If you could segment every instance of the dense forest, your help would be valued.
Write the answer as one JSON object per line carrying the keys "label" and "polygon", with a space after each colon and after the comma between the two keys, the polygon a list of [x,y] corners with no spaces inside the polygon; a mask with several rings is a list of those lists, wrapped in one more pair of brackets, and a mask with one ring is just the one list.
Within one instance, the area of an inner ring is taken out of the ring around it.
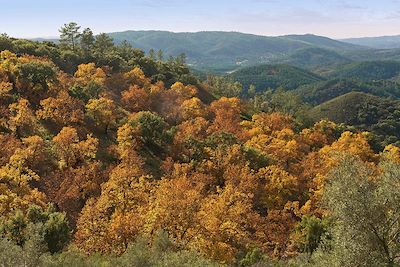
{"label": "dense forest", "polygon": [[[400,148],[394,145],[397,140],[395,136],[377,143],[374,134],[357,127],[323,119],[325,115],[317,117],[329,107],[311,108],[300,95],[282,88],[261,91],[250,84],[248,89],[230,77],[210,76],[204,80],[197,78],[185,63],[184,55],[165,59],[162,51],[146,53],[125,42],[116,45],[107,34],[94,35],[90,29],[81,30],[77,24],[70,23],[61,27],[60,43],[28,41],[1,35],[0,40],[0,225],[0,266],[301,266],[395,266],[399,264],[400,204]],[[323,83],[324,78],[284,66],[269,72],[296,71],[317,83]],[[376,95],[363,110],[374,112],[387,108],[387,102],[381,103]],[[400,114],[397,109],[384,114],[388,119],[387,127],[399,127],[389,121]],[[380,135],[385,134],[385,128],[380,128]],[[351,93],[351,99],[361,98]]]}

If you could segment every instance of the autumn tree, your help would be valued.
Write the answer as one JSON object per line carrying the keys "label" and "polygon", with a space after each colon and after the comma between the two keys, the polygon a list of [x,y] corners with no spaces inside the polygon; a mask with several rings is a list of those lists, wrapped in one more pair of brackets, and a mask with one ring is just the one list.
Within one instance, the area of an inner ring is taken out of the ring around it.
{"label": "autumn tree", "polygon": [[86,140],[80,141],[76,129],[69,127],[64,127],[60,132],[60,133],[53,138],[54,148],[59,160],[59,166],[62,167],[71,166],[75,166],[79,162],[84,162],[89,159],[94,159],[96,156],[98,144],[98,140],[90,135],[88,135]]}
{"label": "autumn tree", "polygon": [[21,98],[17,102],[10,105],[9,107],[11,114],[11,116],[8,123],[9,123],[9,127],[11,131],[17,134],[17,136],[22,136],[20,135],[24,132],[28,132],[34,127],[35,127],[36,122],[36,118],[34,114],[34,113],[30,107],[30,104],[28,100]]}
{"label": "autumn tree", "polygon": [[107,133],[112,128],[116,127],[121,114],[113,100],[103,97],[96,99],[90,99],[86,106],[85,105],[86,111],[86,115],[94,121],[98,127],[101,127]]}
{"label": "autumn tree", "polygon": [[38,118],[51,120],[56,123],[60,125],[65,125],[78,124],[82,123],[84,118],[83,103],[80,101],[72,97],[65,91],[61,91],[56,98],[50,97],[40,101],[41,109],[36,112]]}
{"label": "autumn tree", "polygon": [[71,95],[86,102],[93,98],[97,98],[100,94],[103,89],[106,79],[106,75],[104,71],[100,68],[96,68],[95,63],[89,63],[87,64],[80,64],[77,70],[74,75],[75,81],[74,86],[69,89]]}
{"label": "autumn tree", "polygon": [[150,209],[149,214],[153,214],[149,218],[149,225],[151,225],[151,231],[155,232],[160,229],[164,230],[173,238],[174,238],[178,245],[184,246],[187,242],[191,243],[196,236],[198,224],[196,220],[196,215],[200,207],[200,203],[204,197],[202,194],[204,184],[193,182],[188,174],[178,172],[173,175],[176,177],[164,177],[157,186],[153,199],[150,203]]}
{"label": "autumn tree", "polygon": [[150,86],[150,80],[147,78],[146,77],[143,71],[138,67],[136,67],[134,68],[128,72],[124,73],[124,76],[127,81],[128,84],[132,85],[136,85],[146,89],[147,88]]}
{"label": "autumn tree", "polygon": [[133,112],[137,112],[147,110],[149,110],[151,105],[151,101],[149,93],[145,89],[138,86],[139,85],[134,85],[129,87],[129,89],[122,92],[121,94],[122,98],[121,99],[125,107],[129,109],[129,110]]}
{"label": "autumn tree", "polygon": [[31,188],[31,182],[40,180],[40,176],[35,171],[31,169],[30,162],[37,155],[38,146],[43,146],[43,140],[36,136],[35,142],[31,142],[32,139],[26,139],[26,146],[16,149],[14,153],[10,158],[7,164],[0,168],[0,193],[1,197],[0,204],[0,215],[5,216],[16,209],[26,210],[30,204],[35,204],[44,206],[46,198],[45,195],[40,192],[35,188]]}
{"label": "autumn tree", "polygon": [[181,106],[182,114],[182,118],[185,120],[193,119],[197,117],[202,117],[206,116],[207,112],[204,105],[199,98],[195,97],[189,99],[184,101]]}
{"label": "autumn tree", "polygon": [[143,214],[148,204],[151,185],[150,177],[145,174],[142,167],[143,163],[139,156],[131,154],[130,159],[123,160],[112,172],[108,181],[103,184],[101,195],[96,199],[92,199],[87,202],[77,223],[77,231],[75,235],[75,242],[79,248],[87,253],[96,252],[113,252],[119,254],[123,253],[127,248],[129,243],[136,239],[143,230],[144,224]]}
{"label": "autumn tree", "polygon": [[251,244],[256,245],[254,235],[257,231],[259,216],[252,210],[251,197],[252,196],[235,190],[232,186],[228,186],[216,194],[211,195],[203,200],[198,216],[199,223],[201,226],[196,244],[200,249],[204,253],[210,257],[224,263],[230,263],[240,251],[244,250],[243,244]]}
{"label": "autumn tree", "polygon": [[242,111],[242,106],[240,100],[237,98],[229,98],[223,97],[218,100],[211,103],[210,108],[214,115],[214,119],[208,131],[212,133],[213,132],[219,132],[223,131],[235,134],[239,134],[241,130],[240,127],[240,115]]}

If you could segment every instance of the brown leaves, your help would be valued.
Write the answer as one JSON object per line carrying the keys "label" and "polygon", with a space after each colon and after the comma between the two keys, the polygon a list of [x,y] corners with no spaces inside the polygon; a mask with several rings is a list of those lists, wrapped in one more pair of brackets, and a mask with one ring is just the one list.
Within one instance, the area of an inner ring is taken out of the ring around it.
{"label": "brown leaves", "polygon": [[98,144],[98,140],[90,135],[88,135],[86,140],[80,141],[76,129],[69,127],[64,127],[57,136],[53,137],[54,148],[59,160],[59,164],[60,168],[75,166],[79,162],[85,162],[96,157],[97,150]]}
{"label": "brown leaves", "polygon": [[84,118],[83,106],[82,102],[72,97],[65,91],[61,91],[56,98],[50,97],[46,99],[40,101],[42,108],[36,112],[37,116],[42,119],[47,119],[51,120],[60,125],[81,124]]}

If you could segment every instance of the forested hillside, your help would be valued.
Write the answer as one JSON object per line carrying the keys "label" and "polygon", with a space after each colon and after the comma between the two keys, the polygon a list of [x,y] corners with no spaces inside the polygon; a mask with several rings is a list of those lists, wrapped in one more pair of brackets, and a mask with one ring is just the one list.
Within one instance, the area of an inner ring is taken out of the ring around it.
{"label": "forested hillside", "polygon": [[397,100],[391,100],[359,92],[350,92],[352,93],[345,94],[317,106],[310,111],[311,116],[318,120],[323,119],[327,119],[361,128],[374,134],[376,139],[377,144],[385,145],[392,144],[400,145],[400,123],[400,102]]}
{"label": "forested hillside", "polygon": [[[306,115],[311,112],[298,95],[283,89],[257,92],[253,89],[243,93],[241,84],[223,77],[209,77],[207,81],[199,81],[189,70],[183,56],[164,60],[162,56],[149,55],[125,42],[118,45],[106,34],[94,36],[89,28],[82,30],[74,22],[61,27],[60,44],[13,39],[3,34],[0,39],[0,156],[0,263],[4,266],[369,266],[395,266],[400,258],[398,241],[400,200],[400,149],[387,139],[385,147],[376,146],[370,134],[355,128],[325,120],[309,121]],[[345,96],[354,109],[361,98],[368,100],[367,106],[355,109],[358,114],[357,121],[370,125],[370,114],[380,116],[380,110],[394,103],[363,94],[352,94]],[[286,79],[292,76],[321,83],[322,77],[293,67],[276,66],[266,71],[281,73],[283,78],[274,82],[290,87]],[[386,112],[387,124],[380,127],[384,134],[386,127],[396,127],[398,111],[394,108]],[[318,107],[320,112],[328,111],[338,100],[332,100],[329,105]],[[318,119],[329,115],[320,113]]]}
{"label": "forested hillside", "polygon": [[316,47],[312,47],[310,48],[300,49],[288,55],[277,59],[274,61],[286,64],[296,66],[300,68],[304,68],[323,75],[328,74],[339,67],[346,65],[352,62],[352,60],[342,55],[335,51]]}
{"label": "forested hillside", "polygon": [[282,87],[288,90],[293,90],[303,85],[311,84],[323,80],[323,78],[315,74],[302,69],[298,68],[288,65],[255,65],[257,66],[247,67],[243,68],[231,74],[230,77],[236,81],[240,82],[245,88],[249,88],[250,85],[254,85],[257,91],[262,91],[269,88],[274,89]]}
{"label": "forested hillside", "polygon": [[392,61],[367,61],[363,62],[358,62],[344,66],[331,73],[330,76],[338,78],[356,78],[362,80],[368,81],[379,80],[397,80],[400,73],[400,62]]}

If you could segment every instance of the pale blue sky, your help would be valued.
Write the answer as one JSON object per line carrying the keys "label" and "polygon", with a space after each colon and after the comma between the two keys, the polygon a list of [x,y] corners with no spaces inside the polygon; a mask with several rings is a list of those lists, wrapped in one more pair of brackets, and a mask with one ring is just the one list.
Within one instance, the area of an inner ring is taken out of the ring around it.
{"label": "pale blue sky", "polygon": [[84,27],[89,27],[96,33],[129,30],[166,30],[178,32],[185,31],[219,30],[228,31],[237,31],[265,35],[281,35],[295,33],[299,34],[310,33],[337,38],[369,36],[394,35],[400,34],[400,0],[185,0],[75,0],[61,1],[53,0],[0,0],[0,33],[5,32],[14,37],[49,37],[58,35],[58,28],[63,24],[73,20]]}

